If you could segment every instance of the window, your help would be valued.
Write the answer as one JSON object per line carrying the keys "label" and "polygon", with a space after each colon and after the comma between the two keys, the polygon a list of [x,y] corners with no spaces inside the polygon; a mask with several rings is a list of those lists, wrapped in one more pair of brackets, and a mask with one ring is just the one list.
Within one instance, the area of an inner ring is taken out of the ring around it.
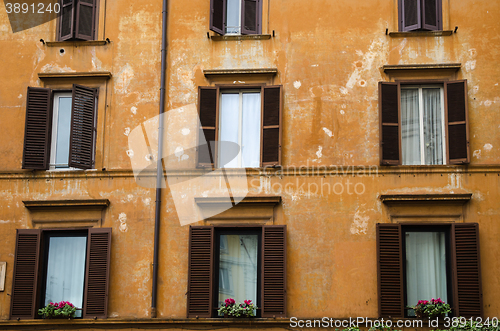
{"label": "window", "polygon": [[431,225],[390,223],[391,224],[377,224],[377,253],[378,269],[379,313],[380,317],[409,317],[414,316],[413,310],[404,309],[409,305],[414,305],[420,300],[440,297],[452,305],[452,314],[456,316],[473,317],[482,316],[482,297],[479,246],[479,232],[477,223],[436,224]]}
{"label": "window", "polygon": [[59,18],[58,31],[58,41],[73,40],[95,40],[97,34],[98,0],[61,0],[61,14]]}
{"label": "window", "polygon": [[451,164],[466,164],[470,161],[469,148],[467,104],[467,84],[465,80],[444,82],[442,84],[418,85],[411,83],[397,82],[393,83],[385,82],[379,82],[380,103],[381,143],[381,165],[428,165]]}
{"label": "window", "polygon": [[256,303],[259,308],[256,316],[265,317],[286,317],[286,226],[265,226],[234,227],[226,226],[190,226],[188,289],[188,317],[216,317],[218,305],[230,296],[238,302],[249,299]]}
{"label": "window", "polygon": [[210,17],[210,30],[211,30],[222,35],[229,34],[261,34],[262,0],[211,0]]}
{"label": "window", "polygon": [[[198,167],[218,167],[235,168],[273,166],[281,164],[281,86],[247,86],[240,88],[217,86],[215,87],[199,87],[199,111],[201,127],[199,134],[202,139],[203,135],[207,144],[201,139],[198,154]],[[238,146],[237,150],[231,146]]]}
{"label": "window", "polygon": [[32,319],[38,317],[37,310],[51,301],[69,301],[82,310],[77,311],[77,315],[87,318],[105,318],[107,314],[111,233],[111,228],[91,228],[80,230],[60,230],[18,229],[17,231],[10,318]]}
{"label": "window", "polygon": [[53,91],[48,88],[36,88],[28,87],[26,112],[25,135],[23,158],[23,169],[45,170],[50,169],[66,169],[70,168],[89,169],[94,167],[97,115],[97,89],[77,85],[73,85],[71,92],[63,92]]}
{"label": "window", "polygon": [[399,20],[399,31],[431,31],[442,30],[442,0],[399,0],[398,4]]}

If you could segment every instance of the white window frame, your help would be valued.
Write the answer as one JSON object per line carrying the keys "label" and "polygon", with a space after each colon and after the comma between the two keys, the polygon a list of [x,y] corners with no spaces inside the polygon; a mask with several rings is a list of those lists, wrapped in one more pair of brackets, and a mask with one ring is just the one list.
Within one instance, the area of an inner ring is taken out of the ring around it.
{"label": "white window frame", "polygon": [[[56,167],[57,138],[58,128],[59,103],[59,99],[63,97],[68,97],[72,98],[72,92],[54,92],[53,104],[52,125],[51,145],[50,158],[49,170],[54,171],[79,170],[81,169],[70,167]],[[70,132],[71,134],[71,127]]]}
{"label": "white window frame", "polygon": [[225,33],[225,35],[241,35],[242,27],[242,19],[241,15],[242,7],[243,5],[242,0],[239,0],[238,20],[238,26],[232,27],[230,28],[236,28],[239,30],[236,33],[228,32],[228,28],[227,24],[228,18],[228,9],[227,11],[228,2],[231,0],[226,0],[226,18],[225,27],[224,27],[226,31],[224,31]]}

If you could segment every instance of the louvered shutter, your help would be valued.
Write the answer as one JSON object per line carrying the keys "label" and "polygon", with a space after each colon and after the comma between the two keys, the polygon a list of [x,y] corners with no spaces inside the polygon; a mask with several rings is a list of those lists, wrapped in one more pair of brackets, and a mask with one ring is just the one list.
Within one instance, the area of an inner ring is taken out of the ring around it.
{"label": "louvered shutter", "polygon": [[455,296],[454,300],[455,316],[472,317],[483,317],[482,292],[479,243],[479,232],[477,223],[458,223],[453,225],[452,231],[454,238],[454,246],[453,248],[455,276]]}
{"label": "louvered shutter", "polygon": [[28,87],[27,94],[25,129],[22,169],[44,170],[49,168],[52,115],[52,101],[51,90],[47,88]]}
{"label": "louvered shutter", "polygon": [[441,0],[422,0],[422,29],[437,31],[435,30],[441,30]]}
{"label": "louvered shutter", "polygon": [[226,34],[225,33],[226,17],[226,0],[210,0],[210,30],[211,30],[222,35]]}
{"label": "louvered shutter", "polygon": [[381,165],[396,165],[400,164],[400,140],[400,88],[399,83],[379,82],[379,100],[380,122],[380,153]]}
{"label": "louvered shutter", "polygon": [[70,135],[69,166],[82,169],[92,169],[94,165],[96,130],[96,103],[97,93],[96,89],[78,85],[73,85],[72,102],[71,133]]}
{"label": "louvered shutter", "polygon": [[422,27],[421,22],[421,0],[399,0],[399,23],[400,31],[411,31],[419,29]]}
{"label": "louvered shutter", "polygon": [[262,231],[262,286],[262,317],[286,317],[286,225],[263,226]]}
{"label": "louvered shutter", "polygon": [[74,29],[75,19],[74,15],[75,7],[75,0],[62,0],[61,10],[61,14],[59,18],[59,40],[62,41],[70,39],[74,37]]}
{"label": "louvered shutter", "polygon": [[94,40],[94,35],[96,14],[97,0],[80,0],[77,2],[76,13],[75,38],[83,40]]}
{"label": "louvered shutter", "polygon": [[404,317],[403,267],[401,227],[400,224],[382,224],[378,223],[376,228],[377,232],[377,252],[378,274],[378,283],[379,313],[380,317]]}
{"label": "louvered shutter", "polygon": [[242,12],[241,16],[242,20],[242,34],[261,34],[261,0],[242,0],[242,6],[241,10]]}
{"label": "louvered shutter", "polygon": [[462,80],[460,81],[455,81],[445,82],[446,117],[447,135],[447,144],[448,160],[449,164],[466,164],[470,162],[469,137],[468,107],[467,90],[467,80]]}
{"label": "louvered shutter", "polygon": [[216,153],[215,148],[217,137],[217,106],[218,90],[214,87],[199,87],[199,115],[201,127],[199,131],[199,137],[205,137],[205,141],[199,138],[198,149],[198,158],[197,163],[198,167],[213,167]]}
{"label": "louvered shutter", "polygon": [[212,317],[213,265],[214,237],[214,227],[210,226],[190,226],[189,243],[188,281],[187,304],[187,317],[200,317],[207,318]]}
{"label": "louvered shutter", "polygon": [[13,276],[13,281],[11,299],[10,319],[31,319],[35,318],[36,312],[36,300],[39,265],[39,254],[41,235],[41,230],[37,229],[17,229],[16,246]]}
{"label": "louvered shutter", "polygon": [[83,314],[83,318],[107,318],[108,293],[109,284],[110,262],[111,238],[111,228],[90,228],[88,234],[85,287]]}
{"label": "louvered shutter", "polygon": [[282,129],[282,86],[268,86],[262,88],[263,98],[262,123],[261,150],[261,163],[263,167],[277,165],[281,165],[281,151]]}

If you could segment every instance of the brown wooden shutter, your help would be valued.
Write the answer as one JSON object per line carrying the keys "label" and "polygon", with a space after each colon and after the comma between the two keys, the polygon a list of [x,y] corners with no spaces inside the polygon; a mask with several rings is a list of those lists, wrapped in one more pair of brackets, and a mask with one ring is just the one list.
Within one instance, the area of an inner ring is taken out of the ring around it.
{"label": "brown wooden shutter", "polygon": [[[217,109],[218,107],[218,89],[214,87],[199,87],[199,115],[201,127],[199,131],[198,156],[197,163],[198,167],[214,167],[216,156],[216,139],[217,141],[218,113]],[[204,136],[206,143],[200,138]]]}
{"label": "brown wooden shutter", "polygon": [[378,274],[378,283],[379,313],[380,317],[404,317],[403,267],[402,244],[402,234],[400,224],[382,224],[378,223],[376,228],[377,230],[377,252]]}
{"label": "brown wooden shutter", "polygon": [[44,170],[49,168],[51,131],[52,123],[52,101],[51,90],[47,88],[28,87],[27,94],[25,129],[22,169]]}
{"label": "brown wooden shutter", "polygon": [[243,0],[241,9],[242,13],[241,15],[242,21],[242,31],[241,29],[242,34],[261,34],[261,0]]}
{"label": "brown wooden shutter", "polygon": [[97,93],[96,89],[78,85],[73,85],[72,102],[71,132],[70,137],[69,166],[82,169],[92,169],[94,166],[95,144],[96,136],[96,101]]}
{"label": "brown wooden shutter", "polygon": [[95,33],[95,25],[97,4],[97,0],[80,0],[77,2],[76,13],[75,38],[83,40],[93,40]]}
{"label": "brown wooden shutter", "polygon": [[380,153],[381,165],[399,165],[401,162],[401,144],[400,121],[400,88],[399,83],[379,82],[380,135]]}
{"label": "brown wooden shutter", "polygon": [[262,88],[263,101],[262,118],[261,151],[261,163],[262,167],[268,166],[281,165],[281,154],[282,132],[282,86],[267,86]]}
{"label": "brown wooden shutter", "polygon": [[214,227],[210,226],[190,226],[189,243],[188,281],[187,304],[187,317],[202,317],[207,318],[212,317],[212,307],[213,275]]}
{"label": "brown wooden shutter", "polygon": [[17,229],[16,246],[13,276],[13,281],[11,299],[10,319],[31,319],[35,318],[36,312],[36,299],[38,278],[39,266],[39,255],[41,235],[41,230],[37,229]]}
{"label": "brown wooden shutter", "polygon": [[225,33],[226,17],[226,0],[210,0],[210,30],[211,30],[222,35],[226,34]]}
{"label": "brown wooden shutter", "polygon": [[447,137],[447,144],[448,164],[466,164],[470,162],[469,135],[468,109],[467,88],[467,80],[462,80],[460,81],[455,81],[445,82],[444,86],[445,90],[446,123]]}
{"label": "brown wooden shutter", "polygon": [[262,291],[262,317],[286,317],[287,313],[286,310],[286,225],[275,225],[273,226],[263,226],[262,233],[262,283],[261,287]]}
{"label": "brown wooden shutter", "polygon": [[481,270],[480,264],[479,236],[478,223],[455,223],[452,228],[452,232],[454,247],[453,246],[454,278],[454,300],[455,316],[472,317],[483,317]]}
{"label": "brown wooden shutter", "polygon": [[422,0],[422,28],[428,30],[433,30],[433,31],[442,29],[441,6],[442,3],[441,0]]}
{"label": "brown wooden shutter", "polygon": [[59,40],[62,41],[70,39],[74,37],[74,31],[75,19],[74,15],[75,7],[75,0],[62,0],[61,10],[61,14],[59,18]]}
{"label": "brown wooden shutter", "polygon": [[107,318],[108,294],[109,283],[110,263],[111,237],[111,228],[90,228],[88,234],[85,287],[83,314],[83,318]]}
{"label": "brown wooden shutter", "polygon": [[416,30],[421,28],[421,0],[399,0],[399,25],[400,31],[409,31]]}

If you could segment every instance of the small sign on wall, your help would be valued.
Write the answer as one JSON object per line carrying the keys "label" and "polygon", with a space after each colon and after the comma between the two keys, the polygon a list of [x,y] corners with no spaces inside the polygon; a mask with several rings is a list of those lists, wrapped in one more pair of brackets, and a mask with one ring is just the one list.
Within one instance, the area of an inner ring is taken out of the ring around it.
{"label": "small sign on wall", "polygon": [[6,262],[0,262],[0,292],[3,291],[4,291],[5,286],[6,268]]}

